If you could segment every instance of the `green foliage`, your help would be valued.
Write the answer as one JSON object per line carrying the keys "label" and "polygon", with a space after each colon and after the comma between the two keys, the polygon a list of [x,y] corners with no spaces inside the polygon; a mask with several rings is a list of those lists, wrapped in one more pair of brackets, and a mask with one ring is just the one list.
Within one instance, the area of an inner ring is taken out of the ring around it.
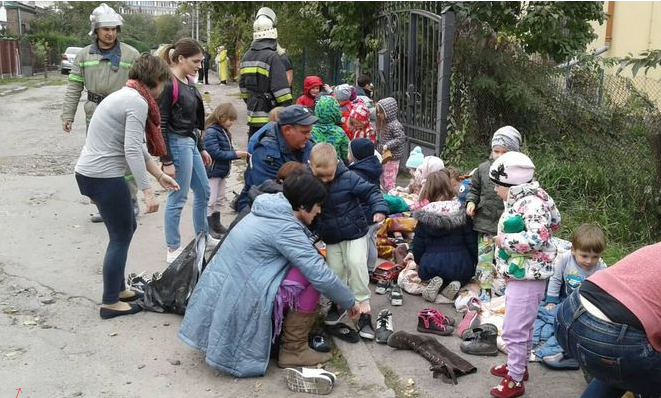
{"label": "green foliage", "polygon": [[155,40],[156,44],[172,43],[182,37],[186,36],[187,30],[184,31],[185,26],[182,22],[182,17],[178,15],[163,15],[155,18],[154,21],[156,33]]}
{"label": "green foliage", "polygon": [[623,70],[629,66],[632,66],[632,75],[636,76],[640,69],[640,68],[644,68],[644,74],[648,74],[649,70],[655,68],[661,64],[661,49],[656,49],[652,50],[645,50],[639,53],[638,57],[634,57],[630,52],[627,57],[623,57],[621,60],[620,66],[617,71],[619,75]]}

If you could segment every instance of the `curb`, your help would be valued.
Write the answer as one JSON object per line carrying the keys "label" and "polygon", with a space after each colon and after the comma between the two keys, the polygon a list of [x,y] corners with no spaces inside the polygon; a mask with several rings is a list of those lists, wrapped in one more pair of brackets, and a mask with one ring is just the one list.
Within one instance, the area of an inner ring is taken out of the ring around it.
{"label": "curb", "polygon": [[28,89],[28,87],[26,86],[20,86],[9,90],[7,90],[0,92],[0,97],[3,97],[7,95],[16,93],[24,91]]}
{"label": "curb", "polygon": [[372,397],[387,398],[396,398],[396,392],[386,385],[384,376],[378,367],[373,357],[363,341],[354,344],[332,337],[335,345],[347,362],[351,373],[351,378],[350,383],[355,384],[362,389],[370,391]]}

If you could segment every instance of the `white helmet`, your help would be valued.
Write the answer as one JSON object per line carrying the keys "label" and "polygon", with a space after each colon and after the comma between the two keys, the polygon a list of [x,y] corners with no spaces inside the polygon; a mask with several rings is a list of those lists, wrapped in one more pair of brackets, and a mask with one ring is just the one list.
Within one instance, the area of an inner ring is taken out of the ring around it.
{"label": "white helmet", "polygon": [[103,27],[115,27],[119,30],[123,23],[123,18],[118,14],[110,7],[107,4],[103,3],[100,6],[94,9],[90,16],[91,28],[89,35],[93,36],[96,29]]}
{"label": "white helmet", "polygon": [[277,30],[274,26],[273,22],[270,18],[265,15],[259,15],[256,19],[253,25],[253,40],[270,39],[277,39]]}
{"label": "white helmet", "polygon": [[263,7],[258,10],[258,11],[256,15],[256,19],[261,16],[265,16],[269,18],[273,23],[273,27],[277,27],[277,17],[274,11],[268,7]]}

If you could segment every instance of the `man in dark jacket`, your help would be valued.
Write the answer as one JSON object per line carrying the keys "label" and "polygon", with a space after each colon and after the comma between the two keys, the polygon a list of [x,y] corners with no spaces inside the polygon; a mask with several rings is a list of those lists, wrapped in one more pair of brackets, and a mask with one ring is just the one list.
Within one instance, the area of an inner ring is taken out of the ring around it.
{"label": "man in dark jacket", "polygon": [[317,122],[317,118],[305,108],[299,105],[291,105],[281,111],[279,121],[271,124],[269,130],[265,132],[263,136],[255,146],[249,165],[245,173],[245,184],[238,202],[239,212],[247,203],[247,196],[251,186],[261,184],[268,179],[275,179],[281,166],[288,161],[295,161],[307,164],[312,146],[310,139],[310,133],[313,124]]}
{"label": "man in dark jacket", "polygon": [[253,42],[241,61],[239,85],[242,97],[247,105],[247,120],[249,127],[249,137],[269,121],[269,111],[276,106],[289,106],[293,100],[286,70],[281,58],[277,51],[277,30],[275,26],[275,15],[272,10],[265,7],[258,12],[257,17],[253,25]]}

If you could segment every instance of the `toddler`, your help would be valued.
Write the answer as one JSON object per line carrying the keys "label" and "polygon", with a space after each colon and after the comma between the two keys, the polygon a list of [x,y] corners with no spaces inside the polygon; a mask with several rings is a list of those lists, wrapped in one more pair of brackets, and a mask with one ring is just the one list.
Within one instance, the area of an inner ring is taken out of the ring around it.
{"label": "toddler", "polygon": [[228,231],[220,222],[220,210],[225,198],[226,178],[230,175],[231,161],[237,159],[247,157],[247,151],[233,150],[230,129],[237,118],[237,111],[231,103],[222,103],[208,116],[205,122],[206,128],[204,138],[204,146],[212,159],[212,163],[206,169],[210,187],[210,195],[207,207],[207,217],[211,231],[217,234],[223,234]]}
{"label": "toddler", "polygon": [[[396,100],[390,96],[377,102],[377,131],[379,135],[379,143],[377,149],[381,153],[384,158],[384,167],[382,181],[383,188],[387,192],[394,188],[396,184],[396,180],[399,168],[399,163],[404,153],[406,138],[402,124],[398,121],[397,116],[398,108]],[[386,156],[389,151],[390,157]]]}
{"label": "toddler", "polygon": [[556,247],[551,240],[551,234],[559,228],[561,218],[553,200],[540,186],[538,182],[533,182],[535,166],[527,156],[518,152],[508,152],[499,157],[490,167],[489,177],[494,184],[494,190],[500,199],[505,202],[505,207],[498,223],[497,235],[494,240],[497,251],[496,262],[498,272],[508,279],[505,295],[505,312],[502,337],[507,347],[507,363],[491,368],[491,373],[502,378],[501,383],[490,391],[491,395],[498,398],[508,398],[525,394],[524,381],[527,377],[527,364],[531,354],[533,337],[533,325],[537,315],[538,306],[543,299],[547,281],[554,273],[554,262],[557,252]]}
{"label": "toddler", "polygon": [[368,138],[373,144],[376,140],[376,134],[372,126],[370,119],[370,111],[366,105],[361,101],[356,101],[349,115],[349,139],[352,140],[360,138]]}
{"label": "toddler", "polygon": [[[333,146],[327,143],[318,143],[311,149],[309,162],[312,173],[327,186],[328,194],[317,223],[317,231],[320,237],[326,244],[326,259],[329,266],[352,290],[361,309],[358,327],[360,336],[367,339],[375,339],[375,334],[371,321],[370,294],[367,265],[367,236],[369,224],[382,222],[388,210],[385,201],[376,186],[365,181],[338,161],[336,152]],[[339,323],[342,317],[336,306],[332,304],[324,323],[332,325]],[[369,207],[367,213],[363,210],[362,203]]]}
{"label": "toddler", "polygon": [[317,76],[306,76],[303,83],[304,87],[304,94],[297,99],[296,104],[306,107],[309,111],[313,113],[321,92],[324,85],[322,79]]}
{"label": "toddler", "polygon": [[330,143],[335,149],[340,160],[348,161],[348,153],[349,139],[342,128],[338,125],[342,117],[339,105],[336,99],[330,96],[324,96],[319,99],[314,113],[318,120],[311,131],[311,140],[315,143]]}

